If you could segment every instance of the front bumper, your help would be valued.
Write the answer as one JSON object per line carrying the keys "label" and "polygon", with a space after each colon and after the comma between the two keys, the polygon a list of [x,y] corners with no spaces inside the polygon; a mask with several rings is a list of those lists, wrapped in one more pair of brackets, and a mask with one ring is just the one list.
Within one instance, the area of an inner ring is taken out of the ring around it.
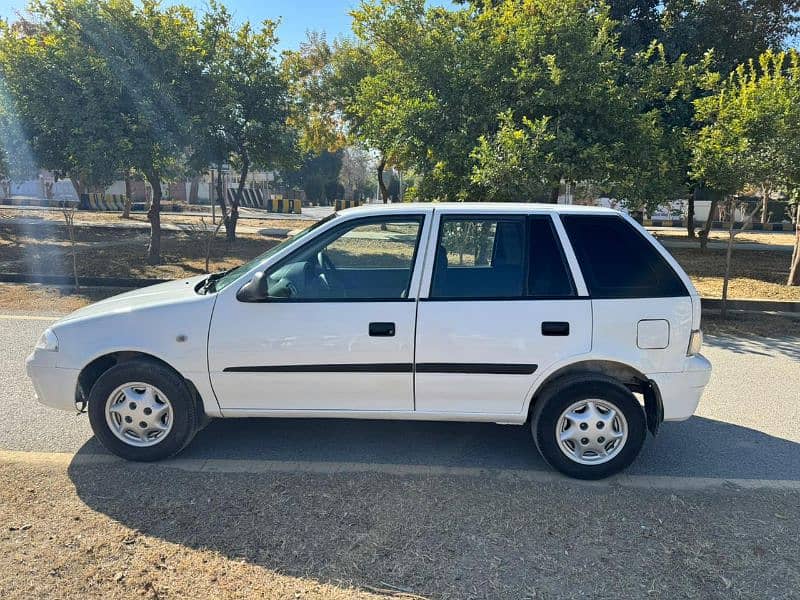
{"label": "front bumper", "polygon": [[33,384],[37,400],[42,404],[65,411],[75,411],[75,395],[80,371],[76,369],[61,368],[54,365],[49,356],[41,356],[42,351],[36,351],[26,359],[26,371]]}
{"label": "front bumper", "polygon": [[688,358],[686,367],[683,372],[650,374],[649,378],[658,386],[662,401],[665,421],[684,421],[693,415],[698,405],[703,392],[710,379],[711,373],[711,363],[703,356],[699,354]]}

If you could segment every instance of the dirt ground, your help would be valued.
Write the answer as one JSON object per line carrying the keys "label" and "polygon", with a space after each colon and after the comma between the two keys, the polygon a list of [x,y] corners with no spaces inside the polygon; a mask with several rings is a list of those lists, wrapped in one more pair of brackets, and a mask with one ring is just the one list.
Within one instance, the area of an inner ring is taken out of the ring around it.
{"label": "dirt ground", "polygon": [[113,288],[83,288],[79,294],[67,286],[60,287],[35,284],[12,284],[0,283],[0,310],[5,314],[23,314],[62,315],[73,311],[86,305],[128,290]]}
{"label": "dirt ground", "polygon": [[788,336],[800,338],[800,318],[787,317],[773,314],[731,313],[727,319],[722,319],[719,314],[707,311],[703,313],[701,326],[704,333],[708,335],[745,337],[750,336],[761,338],[784,338]]}
{"label": "dirt ground", "polygon": [[[791,287],[786,285],[790,266],[791,254],[786,252],[741,250],[733,252],[732,267],[728,298],[756,298],[780,300],[800,300],[800,287]],[[689,275],[702,297],[721,298],[726,251],[721,249],[708,249],[703,253],[697,248],[670,248],[669,250]]]}
{"label": "dirt ground", "polygon": [[[746,231],[736,235],[736,244],[751,243],[756,243],[783,246],[793,246],[796,238],[792,232],[768,232]],[[685,228],[675,228],[673,229],[660,229],[651,232],[658,238],[689,240]],[[728,232],[720,230],[712,230],[709,235],[710,240],[717,241],[727,242],[728,238]]]}
{"label": "dirt ground", "polygon": [[[188,277],[205,272],[205,236],[201,234],[169,231],[162,231],[162,265],[150,265],[146,262],[148,238],[147,233],[130,230],[76,228],[79,276],[152,278],[173,279]],[[0,223],[0,272],[72,275],[71,247],[63,227],[26,230]],[[223,236],[217,236],[213,241],[209,270],[213,272],[235,266],[264,252],[283,239],[251,234],[239,234],[235,243],[229,245]]]}
{"label": "dirt ground", "polygon": [[689,492],[623,488],[567,482],[535,483],[510,476],[398,475],[374,474],[187,473],[164,465],[104,464],[69,465],[64,461],[34,463],[0,460],[0,596],[7,599],[50,598],[362,598],[379,596],[441,598],[793,598],[800,589],[800,562],[796,550],[800,497],[796,491],[747,491],[736,488]]}
{"label": "dirt ground", "polygon": [[[75,224],[84,223],[102,224],[111,223],[138,223],[149,224],[146,215],[139,213],[133,213],[129,219],[122,219],[119,212],[105,212],[79,211],[75,213]],[[0,207],[0,219],[21,218],[33,221],[37,220],[61,224],[65,221],[63,214],[59,211],[20,209],[8,207]],[[303,228],[309,225],[313,220],[292,218],[288,215],[283,218],[256,219],[252,218],[241,219],[238,224],[249,227],[290,229]],[[214,227],[210,213],[203,217],[178,213],[165,213],[161,214],[162,223],[167,223],[187,225],[197,225],[203,220],[209,227]],[[221,231],[224,237],[224,227]]]}

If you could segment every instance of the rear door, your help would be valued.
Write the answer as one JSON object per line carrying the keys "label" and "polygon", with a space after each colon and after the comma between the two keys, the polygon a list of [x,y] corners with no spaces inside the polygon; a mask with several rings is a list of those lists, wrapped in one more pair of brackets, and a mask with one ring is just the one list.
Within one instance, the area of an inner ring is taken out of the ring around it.
{"label": "rear door", "polygon": [[560,242],[556,223],[548,214],[534,215],[504,213],[456,214],[449,212],[435,214],[436,241],[430,244],[426,264],[432,264],[432,269],[427,269],[418,310],[415,371],[416,411],[425,413],[495,415],[498,419],[519,417],[535,379],[550,366],[570,356],[590,351],[592,321],[591,304],[581,280],[576,284]]}

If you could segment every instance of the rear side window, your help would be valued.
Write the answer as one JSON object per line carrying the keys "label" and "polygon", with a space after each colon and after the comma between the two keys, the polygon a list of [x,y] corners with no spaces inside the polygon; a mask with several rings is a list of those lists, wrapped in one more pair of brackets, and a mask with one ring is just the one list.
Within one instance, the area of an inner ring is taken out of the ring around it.
{"label": "rear side window", "polygon": [[456,216],[443,216],[434,267],[431,295],[432,299],[492,299],[557,298],[574,296],[575,292],[570,272],[550,217],[544,216],[505,215],[488,217]]}
{"label": "rear side window", "polygon": [[518,298],[524,295],[525,280],[524,233],[525,220],[522,216],[479,218],[465,217],[443,217],[434,266],[431,297],[442,299],[475,298]]}
{"label": "rear side window", "polygon": [[686,288],[678,276],[653,245],[621,217],[612,216],[562,215],[561,219],[577,257],[591,296],[600,299],[673,297],[689,295]]}

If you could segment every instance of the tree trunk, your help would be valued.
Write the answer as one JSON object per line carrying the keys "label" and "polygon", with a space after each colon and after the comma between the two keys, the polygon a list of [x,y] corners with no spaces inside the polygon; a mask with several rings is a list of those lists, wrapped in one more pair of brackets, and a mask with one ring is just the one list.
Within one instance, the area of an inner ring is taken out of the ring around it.
{"label": "tree trunk", "polygon": [[377,167],[377,173],[378,183],[383,203],[386,204],[388,203],[389,195],[388,189],[384,181],[384,172],[386,165],[386,159],[382,157]]}
{"label": "tree trunk", "polygon": [[80,291],[80,286],[78,274],[76,242],[74,226],[74,217],[75,211],[74,207],[70,207],[64,206],[63,213],[68,233],[73,270],[73,274],[75,286],[75,290],[78,294]]}
{"label": "tree trunk", "polygon": [[191,179],[190,183],[190,187],[188,201],[190,205],[196,204],[198,200],[199,191],[200,177],[196,176]]}
{"label": "tree trunk", "polygon": [[221,222],[227,225],[228,214],[226,200],[224,196],[223,181],[221,166],[219,163],[218,167],[215,187],[216,193],[216,199],[221,211]]}
{"label": "tree trunk", "polygon": [[731,199],[730,204],[730,209],[731,215],[728,232],[729,234],[726,257],[726,263],[723,284],[721,310],[721,318],[724,320],[727,316],[727,298],[731,264],[735,233],[734,230],[735,220],[734,216],[736,207]]}
{"label": "tree trunk", "polygon": [[798,215],[795,226],[795,241],[792,259],[788,281],[788,286],[800,286],[800,205],[798,205]]}
{"label": "tree trunk", "polygon": [[696,239],[695,224],[695,202],[700,190],[700,186],[695,186],[689,196],[687,210],[687,234],[690,239]]}
{"label": "tree trunk", "polygon": [[125,219],[129,219],[130,215],[132,200],[132,183],[130,173],[126,173],[124,178],[125,186],[125,192],[124,209],[121,218]]}
{"label": "tree trunk", "polygon": [[[83,194],[86,193],[86,188],[85,184],[81,179],[71,176],[70,175],[70,180],[79,198],[80,199]],[[10,194],[10,187],[9,189],[9,196]]]}
{"label": "tree trunk", "polygon": [[718,203],[718,198],[712,198],[707,219],[699,235],[700,245],[701,250],[705,251],[706,249],[711,228],[714,217],[714,212]]}
{"label": "tree trunk", "polygon": [[162,194],[160,174],[155,170],[147,170],[145,175],[152,189],[152,200],[147,214],[151,229],[147,260],[149,264],[161,264],[161,237],[160,214]]}
{"label": "tree trunk", "polygon": [[768,202],[770,194],[769,188],[763,186],[762,191],[762,197],[761,220],[761,224],[766,224],[768,219]]}
{"label": "tree trunk", "polygon": [[236,238],[236,228],[239,216],[239,206],[245,186],[250,164],[246,154],[243,157],[242,167],[240,173],[240,179],[232,203],[226,224],[226,240],[230,243],[235,242]]}
{"label": "tree trunk", "polygon": [[557,204],[560,191],[560,182],[552,186],[550,192],[549,203],[553,204]]}

